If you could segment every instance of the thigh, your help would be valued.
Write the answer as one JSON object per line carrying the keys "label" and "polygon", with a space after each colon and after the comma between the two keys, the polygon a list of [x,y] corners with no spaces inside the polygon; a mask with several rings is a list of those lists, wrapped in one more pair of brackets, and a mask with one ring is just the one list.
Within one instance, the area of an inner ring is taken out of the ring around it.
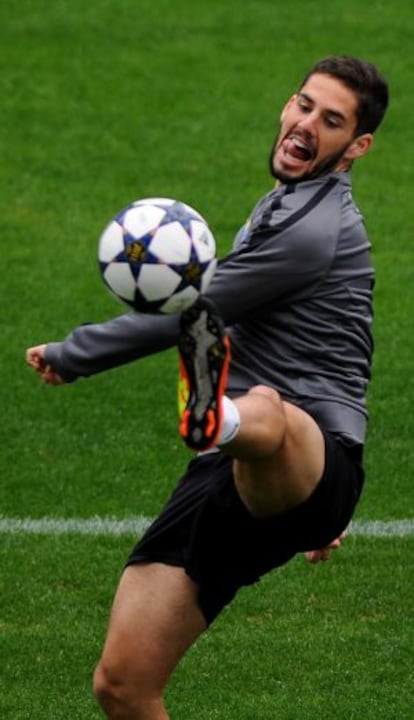
{"label": "thigh", "polygon": [[188,648],[206,628],[206,623],[197,603],[198,586],[186,575],[184,568],[165,565],[160,562],[128,566],[121,578],[112,609],[107,636],[100,664],[114,681],[155,692],[161,692],[178,662]]}
{"label": "thigh", "polygon": [[283,439],[274,454],[261,460],[248,461],[234,460],[234,476],[237,489],[242,500],[253,515],[257,517],[269,517],[283,513],[304,502],[314,491],[322,476],[325,463],[325,446],[323,433],[313,418],[301,409],[287,402],[282,402],[285,429]]}

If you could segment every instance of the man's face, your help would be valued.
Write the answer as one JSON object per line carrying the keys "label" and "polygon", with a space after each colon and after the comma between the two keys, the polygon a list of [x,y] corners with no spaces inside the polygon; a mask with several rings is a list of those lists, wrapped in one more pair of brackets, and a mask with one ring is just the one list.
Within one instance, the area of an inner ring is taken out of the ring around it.
{"label": "man's face", "polygon": [[286,105],[282,113],[280,131],[272,149],[270,161],[272,175],[284,183],[293,182],[313,178],[329,171],[347,169],[352,160],[366,151],[365,147],[359,152],[358,139],[354,140],[357,123],[357,98],[354,92],[337,79],[328,75],[318,73],[311,76],[297,94],[292,97]]}

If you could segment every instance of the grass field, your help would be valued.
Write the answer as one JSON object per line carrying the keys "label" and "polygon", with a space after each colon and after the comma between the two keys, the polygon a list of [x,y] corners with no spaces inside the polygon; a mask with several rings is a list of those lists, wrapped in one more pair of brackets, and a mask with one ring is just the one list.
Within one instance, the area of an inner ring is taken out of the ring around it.
{"label": "grass field", "polygon": [[[377,270],[374,374],[369,399],[371,419],[366,453],[367,487],[356,516],[359,522],[382,521],[391,531],[386,537],[353,533],[332,563],[313,568],[300,558],[245,591],[189,653],[173,678],[166,700],[173,720],[406,720],[414,717],[413,638],[413,400],[414,215],[411,194],[414,186],[413,11],[411,0],[391,4],[378,0],[369,3],[301,0],[293,4],[264,0],[229,1],[99,0],[88,4],[78,0],[3,0],[0,9],[0,44],[2,108],[0,115],[0,197],[3,257],[0,288],[2,338],[0,456],[1,620],[0,717],[5,720],[90,720],[102,717],[91,698],[90,679],[102,642],[114,590],[125,557],[136,538],[134,532],[82,534],[82,520],[108,518],[120,521],[153,517],[173,487],[189,455],[177,438],[175,400],[176,354],[172,351],[63,388],[44,388],[24,366],[24,350],[29,345],[61,338],[80,322],[100,321],[123,311],[102,288],[95,257],[98,235],[115,212],[133,199],[152,195],[179,197],[199,209],[209,220],[223,255],[258,197],[268,190],[267,155],[276,130],[279,109],[312,63],[327,53],[354,53],[377,63],[390,80],[393,104],[371,154],[353,169],[354,191],[369,227]],[[401,536],[388,523],[406,520]],[[62,532],[62,522],[76,519],[70,532]],[[30,519],[42,521],[37,529],[23,523]],[[44,519],[55,518],[54,530]]]}

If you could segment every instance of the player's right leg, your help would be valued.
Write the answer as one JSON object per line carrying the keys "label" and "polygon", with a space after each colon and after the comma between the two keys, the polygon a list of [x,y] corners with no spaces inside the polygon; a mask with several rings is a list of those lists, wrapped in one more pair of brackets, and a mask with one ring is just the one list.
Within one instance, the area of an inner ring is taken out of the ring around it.
{"label": "player's right leg", "polygon": [[197,602],[197,585],[188,577],[183,568],[156,563],[131,565],[124,571],[115,598],[104,649],[94,677],[94,689],[97,699],[110,720],[166,720],[168,716],[163,700],[163,692],[172,672],[185,652],[206,628],[206,622]]}
{"label": "player's right leg", "polygon": [[[315,490],[321,479],[325,462],[325,448],[323,433],[314,419],[300,408],[284,401],[276,389],[263,385],[255,385],[244,395],[232,401],[223,397],[230,357],[230,348],[223,322],[213,303],[207,298],[201,297],[193,306],[182,314],[179,348],[188,388],[188,399],[181,417],[180,432],[187,445],[194,450],[206,450],[215,442],[224,453],[232,457],[235,486],[243,503],[255,517],[275,517],[305,502]],[[214,430],[210,434],[210,425]]]}

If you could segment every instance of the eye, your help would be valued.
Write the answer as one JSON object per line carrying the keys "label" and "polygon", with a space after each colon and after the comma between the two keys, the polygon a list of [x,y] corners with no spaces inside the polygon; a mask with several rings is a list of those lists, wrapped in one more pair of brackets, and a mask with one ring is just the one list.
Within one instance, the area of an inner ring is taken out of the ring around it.
{"label": "eye", "polygon": [[298,97],[297,102],[298,107],[304,112],[310,112],[312,108],[311,107],[310,105],[304,98]]}
{"label": "eye", "polygon": [[342,125],[341,121],[338,117],[330,115],[326,115],[328,116],[325,116],[325,123],[329,128],[340,129]]}

